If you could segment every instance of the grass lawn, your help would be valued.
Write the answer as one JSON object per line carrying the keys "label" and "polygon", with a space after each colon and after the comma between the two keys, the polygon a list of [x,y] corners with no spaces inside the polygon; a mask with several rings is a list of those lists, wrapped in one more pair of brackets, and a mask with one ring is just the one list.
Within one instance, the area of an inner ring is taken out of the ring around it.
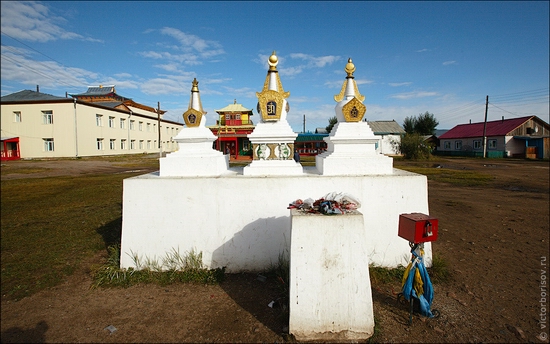
{"label": "grass lawn", "polygon": [[42,289],[56,285],[79,266],[80,262],[120,240],[123,179],[136,175],[136,173],[87,175],[75,177],[59,177],[7,180],[1,182],[1,267],[1,291],[3,296],[12,299],[18,299],[32,294]]}

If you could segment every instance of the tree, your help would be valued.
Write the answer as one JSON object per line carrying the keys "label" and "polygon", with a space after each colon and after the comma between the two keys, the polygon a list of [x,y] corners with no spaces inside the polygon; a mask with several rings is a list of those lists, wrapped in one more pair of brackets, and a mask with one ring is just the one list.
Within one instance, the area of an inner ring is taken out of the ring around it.
{"label": "tree", "polygon": [[433,147],[425,141],[423,135],[417,133],[407,134],[401,136],[401,141],[392,141],[392,146],[403,155],[405,159],[412,159],[416,160],[425,159],[429,159],[432,151]]}
{"label": "tree", "polygon": [[328,133],[330,133],[335,124],[339,123],[336,116],[332,116],[334,117],[329,118],[329,125],[324,129],[326,129]]}
{"label": "tree", "polygon": [[403,128],[407,134],[411,134],[416,133],[422,135],[433,135],[437,126],[439,123],[436,119],[434,115],[426,111],[424,114],[419,114],[418,117],[405,117],[403,124]]}
{"label": "tree", "polygon": [[435,133],[435,129],[439,123],[436,119],[434,115],[426,111],[424,114],[419,114],[418,117],[405,117],[403,124],[403,129],[405,130],[406,134],[402,136],[400,142],[392,142],[394,148],[402,154],[407,159],[429,159],[432,151],[433,147],[426,143],[423,136],[428,135],[432,135]]}

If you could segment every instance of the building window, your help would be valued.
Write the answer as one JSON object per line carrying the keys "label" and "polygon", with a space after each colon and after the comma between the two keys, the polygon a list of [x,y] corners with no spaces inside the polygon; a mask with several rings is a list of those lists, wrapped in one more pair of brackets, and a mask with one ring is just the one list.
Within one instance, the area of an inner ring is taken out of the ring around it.
{"label": "building window", "polygon": [[154,143],[153,148],[157,148],[157,140],[154,140]]}
{"label": "building window", "polygon": [[143,122],[140,121],[139,124],[139,131],[143,131]]}
{"label": "building window", "polygon": [[110,116],[109,119],[109,126],[110,128],[114,128],[115,126],[115,117]]}
{"label": "building window", "polygon": [[110,139],[110,150],[115,150],[116,148],[116,139]]}
{"label": "building window", "polygon": [[21,112],[19,111],[15,111],[13,112],[14,114],[14,122],[19,122],[17,123],[21,122]]}
{"label": "building window", "polygon": [[121,150],[125,150],[126,148],[126,139],[121,139],[120,144],[120,146]]}
{"label": "building window", "polygon": [[97,138],[96,143],[98,151],[99,150],[103,150],[103,138]]}
{"label": "building window", "polygon": [[103,116],[99,114],[96,114],[96,126],[97,126],[101,127],[102,125],[102,118]]}
{"label": "building window", "polygon": [[455,150],[461,150],[462,148],[462,141],[455,141]]}
{"label": "building window", "polygon": [[147,149],[151,149],[151,140],[148,140],[147,143]]}
{"label": "building window", "polygon": [[42,111],[43,117],[43,124],[53,124],[53,112],[50,110],[45,110],[47,111]]}
{"label": "building window", "polygon": [[153,132],[157,132],[156,124],[153,124]]}
{"label": "building window", "polygon": [[451,142],[449,141],[444,141],[444,149],[449,150],[451,149]]}
{"label": "building window", "polygon": [[234,119],[238,120],[241,120],[241,116],[242,115],[238,114],[234,117],[237,117]]}
{"label": "building window", "polygon": [[144,140],[140,140],[139,143],[139,149],[142,150],[144,146]]}
{"label": "building window", "polygon": [[135,130],[135,120],[130,120],[130,130]]}
{"label": "building window", "polygon": [[482,147],[481,140],[474,140],[473,143],[473,148],[476,150],[480,150]]}
{"label": "building window", "polygon": [[130,149],[133,150],[135,149],[135,140],[131,140],[130,145]]}
{"label": "building window", "polygon": [[150,132],[151,130],[151,123],[147,123],[147,131]]}
{"label": "building window", "polygon": [[497,140],[495,139],[490,139],[492,140],[488,140],[488,149],[496,149],[497,147]]}
{"label": "building window", "polygon": [[120,120],[120,128],[123,129],[125,128],[125,123],[126,119],[122,118]]}
{"label": "building window", "polygon": [[54,142],[53,138],[45,138],[43,139],[44,145],[44,150],[48,152],[49,151],[54,151]]}

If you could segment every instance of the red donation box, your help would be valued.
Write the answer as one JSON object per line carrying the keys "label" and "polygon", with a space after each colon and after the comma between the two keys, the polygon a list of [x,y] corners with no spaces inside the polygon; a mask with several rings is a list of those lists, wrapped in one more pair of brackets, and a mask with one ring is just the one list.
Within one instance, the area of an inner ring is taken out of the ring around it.
{"label": "red donation box", "polygon": [[398,235],[412,243],[418,243],[429,242],[437,240],[438,232],[438,219],[422,213],[412,213],[408,214],[401,214],[399,218],[399,226]]}

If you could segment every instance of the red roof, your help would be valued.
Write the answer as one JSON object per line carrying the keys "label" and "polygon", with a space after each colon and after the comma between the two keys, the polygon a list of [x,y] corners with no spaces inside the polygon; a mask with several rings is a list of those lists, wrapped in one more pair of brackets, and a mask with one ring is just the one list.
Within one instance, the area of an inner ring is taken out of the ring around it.
{"label": "red roof", "polygon": [[[488,121],[486,128],[486,136],[490,137],[497,136],[504,136],[515,129],[520,126],[528,120],[535,116],[527,116],[518,118],[493,121]],[[439,139],[470,138],[471,137],[483,137],[484,126],[484,122],[479,122],[481,123],[461,124],[456,126],[439,137]]]}

